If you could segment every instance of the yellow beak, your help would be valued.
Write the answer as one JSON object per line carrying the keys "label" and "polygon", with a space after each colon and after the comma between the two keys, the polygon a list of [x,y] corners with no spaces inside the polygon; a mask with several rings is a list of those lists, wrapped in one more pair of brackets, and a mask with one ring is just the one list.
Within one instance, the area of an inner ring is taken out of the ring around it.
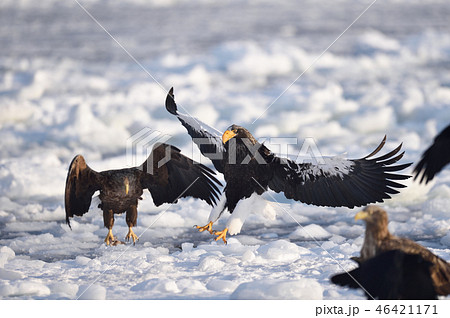
{"label": "yellow beak", "polygon": [[228,131],[225,131],[222,137],[222,140],[224,144],[229,140],[237,135],[235,134],[237,133],[235,133],[230,130],[226,130]]}
{"label": "yellow beak", "polygon": [[129,184],[127,184],[129,183],[125,184],[125,191],[126,195],[128,195],[129,189]]}
{"label": "yellow beak", "polygon": [[361,220],[362,218],[362,220],[366,219],[369,215],[366,211],[361,211],[357,213],[354,218],[355,220],[355,221],[357,220]]}

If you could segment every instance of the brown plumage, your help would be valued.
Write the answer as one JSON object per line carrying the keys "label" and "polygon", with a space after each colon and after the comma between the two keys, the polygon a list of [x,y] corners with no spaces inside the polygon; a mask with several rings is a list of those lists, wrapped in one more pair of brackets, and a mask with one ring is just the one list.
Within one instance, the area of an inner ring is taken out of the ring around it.
{"label": "brown plumage", "polygon": [[99,207],[103,210],[104,225],[109,231],[105,241],[108,245],[117,242],[112,233],[112,228],[114,224],[114,214],[120,214],[126,212],[126,220],[129,230],[126,239],[132,238],[134,243],[138,237],[133,233],[132,228],[136,225],[137,217],[137,206],[144,189],[148,189],[152,196],[154,204],[158,206],[164,203],[176,203],[178,199],[189,196],[203,200],[211,206],[215,204],[218,197],[219,190],[217,186],[222,184],[214,177],[214,172],[205,166],[195,162],[180,153],[176,147],[161,143],[155,145],[149,157],[141,166],[137,167],[97,172],[93,170],[87,165],[83,156],[77,155],[71,162],[66,180],[65,199],[66,221],[70,228],[70,218],[75,215],[80,216],[88,212],[93,194],[97,191],[101,191],[99,196],[101,203]]}
{"label": "brown plumage", "polygon": [[365,221],[366,227],[365,236],[360,258],[356,258],[360,262],[364,262],[384,252],[394,250],[400,250],[405,253],[410,254],[419,254],[424,260],[433,264],[430,269],[432,279],[437,294],[442,295],[446,295],[450,294],[450,264],[427,249],[414,241],[408,239],[395,236],[390,233],[388,229],[388,217],[386,211],[380,207],[375,205],[369,205],[362,211],[355,215],[356,220],[361,219]]}

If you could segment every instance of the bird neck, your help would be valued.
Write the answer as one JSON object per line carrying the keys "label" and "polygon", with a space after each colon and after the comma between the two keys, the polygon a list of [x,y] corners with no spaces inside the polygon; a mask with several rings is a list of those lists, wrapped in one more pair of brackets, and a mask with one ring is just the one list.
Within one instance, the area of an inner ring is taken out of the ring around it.
{"label": "bird neck", "polygon": [[382,241],[391,237],[389,230],[388,232],[387,224],[383,223],[384,224],[376,224],[368,223],[366,226],[365,236],[363,246],[361,250],[361,259],[366,260],[375,256],[379,253],[377,253],[378,248]]}
{"label": "bird neck", "polygon": [[388,229],[387,222],[382,222],[382,224],[376,224],[368,223],[366,227],[366,237],[370,236],[377,241],[383,240],[390,237],[391,235]]}

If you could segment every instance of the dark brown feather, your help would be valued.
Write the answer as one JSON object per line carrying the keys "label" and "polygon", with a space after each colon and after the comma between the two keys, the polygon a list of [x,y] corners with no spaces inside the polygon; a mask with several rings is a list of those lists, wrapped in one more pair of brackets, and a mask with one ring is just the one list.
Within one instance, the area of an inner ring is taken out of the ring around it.
{"label": "dark brown feather", "polygon": [[[150,190],[154,203],[158,206],[164,203],[174,203],[177,199],[191,196],[192,197],[202,199],[210,205],[214,205],[220,192],[217,186],[222,184],[214,177],[215,173],[207,167],[190,159],[182,154],[179,149],[173,146],[165,144],[157,144],[148,158],[140,168],[144,173],[141,178],[142,185]],[[151,166],[152,174],[147,173]]]}
{"label": "dark brown feather", "polygon": [[80,216],[88,212],[91,202],[92,196],[96,191],[101,189],[101,185],[103,180],[101,175],[92,169],[87,165],[83,156],[81,155],[76,155],[69,166],[68,174],[66,179],[65,198],[66,223],[70,226],[70,220],[69,218],[75,215]]}
{"label": "dark brown feather", "polygon": [[424,260],[420,255],[414,254],[408,254],[400,250],[389,250],[358,264],[359,265],[356,269],[331,277],[331,281],[335,284],[352,288],[360,288],[364,290],[368,299],[401,300],[438,299],[430,274],[431,263]]}

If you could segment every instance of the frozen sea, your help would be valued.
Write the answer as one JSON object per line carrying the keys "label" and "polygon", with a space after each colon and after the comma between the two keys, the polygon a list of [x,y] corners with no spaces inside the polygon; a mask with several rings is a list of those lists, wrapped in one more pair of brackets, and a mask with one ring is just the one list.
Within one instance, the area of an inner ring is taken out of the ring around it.
{"label": "frozen sea", "polygon": [[[344,155],[352,159],[366,156],[387,134],[386,153],[402,142],[405,155],[400,163],[417,162],[436,134],[450,123],[450,3],[446,1],[391,0],[387,1],[289,1],[129,0],[117,2],[98,0],[2,0],[0,10],[0,299],[365,299],[361,291],[337,287],[329,283],[329,276],[356,267],[349,258],[358,254],[363,242],[364,225],[352,219],[359,209],[315,207],[288,200],[281,195],[268,194],[277,216],[250,215],[240,234],[230,237],[228,245],[213,241],[211,235],[197,232],[192,225],[205,224],[211,208],[203,202],[185,198],[176,205],[154,206],[148,191],[140,202],[137,232],[139,243],[108,247],[102,242],[107,233],[95,197],[88,213],[72,220],[72,231],[65,223],[63,195],[68,165],[75,154],[82,153],[91,167],[98,171],[129,166],[127,143],[144,128],[159,132],[186,154],[210,165],[198,152],[182,125],[163,108],[166,92],[173,85],[179,106],[223,132],[232,122],[247,127],[256,137],[299,139],[288,149],[298,153],[305,138],[313,138],[322,155]],[[445,168],[427,187],[408,180],[406,190],[382,204],[389,213],[391,233],[415,240],[446,260],[450,260],[450,167]],[[114,234],[122,238],[128,233],[124,215],[116,217]],[[227,214],[214,227],[220,229],[225,226]],[[145,160],[136,153],[135,161]]]}

